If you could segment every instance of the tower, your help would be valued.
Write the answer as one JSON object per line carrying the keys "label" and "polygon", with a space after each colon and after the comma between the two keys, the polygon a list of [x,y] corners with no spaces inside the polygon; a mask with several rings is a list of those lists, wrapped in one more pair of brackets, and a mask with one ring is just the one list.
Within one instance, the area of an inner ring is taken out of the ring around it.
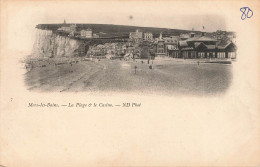
{"label": "tower", "polygon": [[162,39],[162,33],[161,31],[159,38],[161,41]]}

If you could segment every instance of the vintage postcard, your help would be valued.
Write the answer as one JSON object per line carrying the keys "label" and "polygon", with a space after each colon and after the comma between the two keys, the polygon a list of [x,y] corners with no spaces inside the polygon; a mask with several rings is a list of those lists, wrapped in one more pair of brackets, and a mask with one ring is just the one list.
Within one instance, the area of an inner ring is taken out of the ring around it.
{"label": "vintage postcard", "polygon": [[259,45],[260,35],[260,0],[247,1],[243,0],[212,1],[206,0],[188,1],[121,1],[111,0],[107,1],[61,0],[37,1],[25,0],[1,0],[0,55],[0,99],[0,165],[7,167],[29,167],[112,166],[260,166],[260,160],[260,49]]}

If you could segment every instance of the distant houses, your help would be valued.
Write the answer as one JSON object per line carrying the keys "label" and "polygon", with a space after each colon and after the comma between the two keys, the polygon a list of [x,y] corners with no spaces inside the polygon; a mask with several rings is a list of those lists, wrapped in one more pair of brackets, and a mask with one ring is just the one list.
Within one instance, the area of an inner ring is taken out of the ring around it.
{"label": "distant houses", "polygon": [[[236,59],[236,51],[237,49],[235,43],[235,34],[231,32],[222,31],[218,30],[217,32],[209,33],[202,32],[200,33],[183,33],[179,35],[165,37],[164,38],[162,32],[158,38],[153,38],[153,34],[149,32],[142,33],[138,30],[135,32],[131,32],[129,35],[129,39],[135,42],[140,42],[141,38],[145,42],[151,42],[153,47],[153,48],[148,49],[152,52],[150,54],[155,56],[155,58],[162,57],[167,57],[189,59],[209,59],[213,58],[220,59]],[[142,37],[143,34],[143,39]]]}
{"label": "distant houses", "polygon": [[132,40],[137,43],[142,41],[143,39],[143,33],[137,29],[136,32],[130,32],[129,37],[130,40]]}
{"label": "distant houses", "polygon": [[58,31],[63,31],[67,33],[69,33],[70,36],[74,36],[74,35],[76,31],[76,26],[77,28],[76,24],[66,24],[65,20],[64,23],[62,26],[63,27],[58,28]]}
{"label": "distant houses", "polygon": [[191,37],[191,34],[189,33],[181,33],[180,35],[180,39],[183,40],[185,40]]}
{"label": "distant houses", "polygon": [[[121,42],[116,42],[115,38],[111,38],[112,44],[111,42],[107,43],[102,42],[102,44],[97,46],[85,47],[84,43],[79,49],[78,48],[80,55],[86,55],[86,53],[100,55],[104,54],[115,55],[134,55],[131,57],[141,57],[142,47],[146,48],[145,54],[149,53],[152,57],[156,58],[163,57],[167,57],[189,59],[205,59],[209,58],[224,59],[236,59],[236,34],[232,32],[223,31],[219,30],[215,32],[191,32],[176,34],[164,34],[161,32],[159,36],[154,37],[159,34],[154,34],[151,32],[143,32],[138,29],[135,31],[129,33],[128,41]],[[79,37],[81,39],[94,39],[101,40],[104,38],[109,40],[109,33],[107,37],[102,37],[107,33],[101,32],[93,33],[93,29],[89,28],[83,29],[75,24],[67,24],[64,19],[64,22],[58,31],[62,31],[67,33],[71,36]],[[117,39],[121,37],[118,35]],[[81,31],[77,31],[78,28]]]}
{"label": "distant houses", "polygon": [[68,24],[64,23],[59,29],[58,27],[58,31],[67,33],[68,34],[70,35],[68,36],[76,36],[76,34],[78,35],[79,33],[79,36],[76,37],[87,38],[98,38],[100,37],[99,34],[93,33],[92,29],[91,28],[83,29],[79,31],[77,31],[77,25],[75,24]]}
{"label": "distant houses", "polygon": [[[152,33],[148,32],[141,32],[138,30],[129,34],[129,41],[125,43],[117,44],[115,48],[107,49],[111,51],[105,53],[113,53],[119,55],[130,55],[130,57],[139,58],[148,56],[142,56],[142,47],[146,46],[146,50],[150,53],[148,57],[152,57],[156,59],[159,58],[169,57],[173,58],[192,59],[213,59],[211,58],[220,59],[236,59],[236,51],[237,49],[235,43],[233,42],[234,36],[229,35],[233,38],[224,44],[221,41],[211,37],[205,33],[197,34],[194,33],[171,36],[167,37],[163,37],[163,35],[161,32],[158,38],[153,38]],[[95,54],[101,49],[96,48]],[[151,43],[144,45],[141,43]]]}
{"label": "distant houses", "polygon": [[81,37],[90,38],[94,37],[93,36],[93,34],[92,29],[89,28],[85,30],[84,29],[80,31],[80,33]]}

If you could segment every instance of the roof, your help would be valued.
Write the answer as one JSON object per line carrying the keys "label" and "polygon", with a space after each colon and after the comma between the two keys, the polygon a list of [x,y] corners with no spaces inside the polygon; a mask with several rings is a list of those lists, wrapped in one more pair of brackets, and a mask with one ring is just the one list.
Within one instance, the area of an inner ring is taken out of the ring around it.
{"label": "roof", "polygon": [[93,30],[89,28],[88,29],[84,29],[80,30],[83,32],[84,31],[91,31]]}
{"label": "roof", "polygon": [[232,42],[228,42],[230,43],[225,44],[227,45],[221,46],[222,45],[218,46],[218,49],[223,49],[227,48],[230,44],[235,44]]}
{"label": "roof", "polygon": [[199,42],[212,41],[217,42],[217,40],[216,39],[204,36],[200,37],[193,37],[186,40],[184,41],[191,42]]}
{"label": "roof", "polygon": [[194,44],[195,48],[196,48],[202,44],[205,45],[204,43],[200,42],[195,42]]}
{"label": "roof", "polygon": [[175,45],[168,45],[167,48],[169,50],[178,50],[177,46]]}
{"label": "roof", "polygon": [[[209,45],[207,45],[202,42],[195,42],[194,45],[195,49],[202,45],[206,47],[206,48],[210,50],[213,49],[217,49],[215,48],[220,49],[226,49],[229,45],[233,44],[234,46],[234,43],[230,42],[224,46]],[[185,47],[180,50],[190,50],[194,49],[194,48],[186,46],[187,47]]]}
{"label": "roof", "polygon": [[187,44],[186,40],[184,41],[179,41],[179,43],[181,47],[185,47],[189,45]]}
{"label": "roof", "polygon": [[133,38],[142,38],[142,32],[130,32],[129,36]]}
{"label": "roof", "polygon": [[[211,41],[216,42],[218,41],[216,39],[204,36],[201,37],[195,37],[189,38],[185,40],[181,41],[179,41],[179,43],[181,47],[185,47],[188,46],[188,42],[195,42],[195,47],[197,47],[201,44],[199,43]],[[212,46],[209,47],[212,48]]]}
{"label": "roof", "polygon": [[214,45],[207,45],[202,42],[195,42],[194,44],[195,48],[197,48],[201,45],[205,45],[203,46],[206,47],[208,49],[214,49],[217,47]]}
{"label": "roof", "polygon": [[181,50],[191,50],[191,48],[194,49],[195,47],[195,49],[202,45],[206,48],[209,49],[215,49],[216,47],[216,45],[207,45],[202,42],[195,42],[194,44],[194,48],[190,47],[185,47]]}
{"label": "roof", "polygon": [[215,49],[216,47],[216,45],[206,45],[207,49]]}
{"label": "roof", "polygon": [[182,50],[193,50],[195,48],[191,47],[187,47],[185,48],[180,49]]}

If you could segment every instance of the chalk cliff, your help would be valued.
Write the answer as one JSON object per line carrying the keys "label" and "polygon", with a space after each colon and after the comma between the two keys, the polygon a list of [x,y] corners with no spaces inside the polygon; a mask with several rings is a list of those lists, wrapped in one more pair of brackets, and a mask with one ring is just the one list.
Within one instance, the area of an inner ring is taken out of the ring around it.
{"label": "chalk cliff", "polygon": [[37,29],[35,42],[33,48],[32,57],[71,57],[75,56],[76,53],[77,55],[77,50],[80,44],[80,42],[79,41],[65,36],[61,36],[54,33],[50,30],[47,30]]}

